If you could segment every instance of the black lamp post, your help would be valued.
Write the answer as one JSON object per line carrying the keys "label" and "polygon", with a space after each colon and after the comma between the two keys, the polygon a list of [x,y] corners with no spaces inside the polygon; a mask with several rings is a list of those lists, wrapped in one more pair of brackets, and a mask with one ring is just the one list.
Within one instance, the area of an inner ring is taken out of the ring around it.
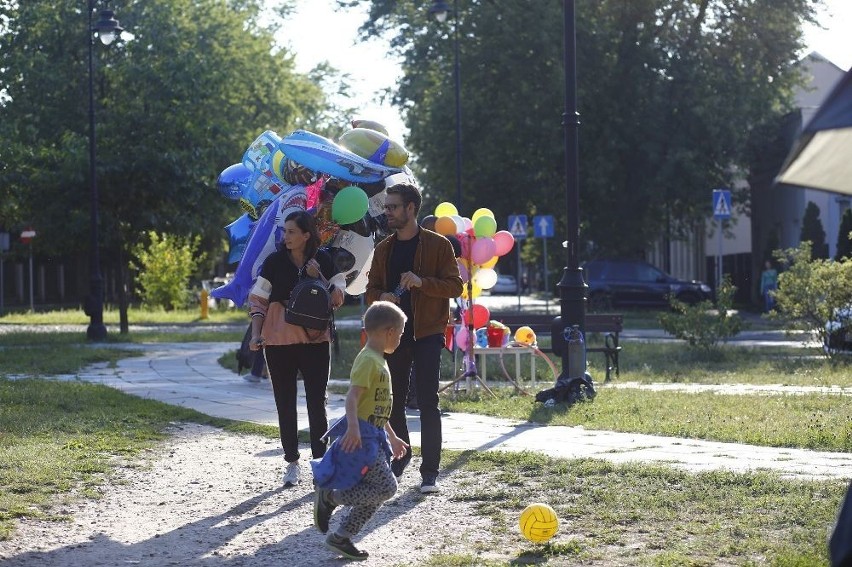
{"label": "black lamp post", "polygon": [[[455,99],[456,129],[456,197],[455,204],[461,208],[462,193],[461,186],[462,160],[461,121],[460,86],[459,40],[458,35],[458,0],[454,0],[453,12],[454,22],[454,81]],[[450,9],[444,0],[432,0],[432,5],[429,11],[439,23],[445,22]]]}
{"label": "black lamp post", "polygon": [[91,208],[90,209],[90,293],[86,300],[85,311],[90,318],[90,323],[87,329],[87,337],[91,340],[103,340],[107,333],[103,320],[103,307],[104,285],[100,269],[98,227],[98,194],[96,178],[96,143],[94,97],[93,48],[95,33],[104,45],[109,45],[119,36],[123,29],[115,18],[112,10],[101,10],[99,21],[93,27],[92,18],[96,0],[88,0],[88,60],[89,130],[90,157],[89,164]]}
{"label": "black lamp post", "polygon": [[[585,332],[585,299],[587,286],[584,281],[582,269],[579,264],[579,187],[578,132],[580,123],[576,99],[576,55],[575,4],[574,0],[564,0],[564,64],[565,86],[565,111],[563,115],[563,125],[565,132],[566,205],[567,209],[567,240],[566,245],[567,263],[558,286],[560,291],[560,312],[562,329],[575,325]],[[568,348],[563,348],[561,353],[562,365],[562,377],[568,377]]]}

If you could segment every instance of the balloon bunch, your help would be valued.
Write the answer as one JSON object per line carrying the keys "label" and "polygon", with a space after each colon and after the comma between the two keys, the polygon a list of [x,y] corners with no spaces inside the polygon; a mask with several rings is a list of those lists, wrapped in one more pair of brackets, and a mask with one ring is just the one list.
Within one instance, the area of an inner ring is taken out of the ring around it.
{"label": "balloon bunch", "polygon": [[494,268],[499,258],[510,252],[514,244],[514,236],[506,230],[497,231],[497,224],[492,211],[486,208],[478,208],[470,218],[460,216],[457,209],[452,203],[442,202],[435,209],[435,231],[447,237],[456,239],[460,245],[461,253],[457,260],[461,277],[465,285],[461,298],[466,301],[463,316],[463,324],[455,331],[455,343],[458,348],[466,351],[471,342],[476,340],[472,330],[485,327],[490,319],[490,312],[485,306],[475,303],[475,299],[480,296],[483,290],[491,289],[497,282],[498,276]]}
{"label": "balloon bunch", "polygon": [[231,299],[237,306],[244,303],[264,261],[280,244],[286,217],[294,211],[307,210],[315,215],[323,246],[329,249],[338,272],[337,281],[331,281],[354,296],[364,292],[376,235],[384,232],[383,209],[386,188],[401,182],[416,183],[406,165],[408,154],[404,147],[390,139],[382,126],[376,122],[352,121],[352,128],[340,135],[339,144],[312,132],[298,130],[283,138],[271,130],[265,131],[249,145],[240,162],[227,167],[218,177],[217,185],[221,195],[238,202],[244,214],[226,226],[230,246],[228,263],[239,263],[233,281],[213,291],[213,297]]}

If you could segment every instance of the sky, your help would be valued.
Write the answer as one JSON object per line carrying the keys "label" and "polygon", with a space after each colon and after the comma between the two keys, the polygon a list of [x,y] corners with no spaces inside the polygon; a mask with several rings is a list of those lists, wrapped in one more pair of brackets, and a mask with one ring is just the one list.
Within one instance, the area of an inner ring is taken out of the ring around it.
{"label": "sky", "polygon": [[[357,40],[357,27],[366,20],[365,12],[353,9],[336,11],[336,0],[298,0],[296,13],[277,38],[296,53],[297,70],[306,72],[322,61],[327,61],[338,70],[349,74],[355,96],[347,105],[360,108],[359,115],[352,117],[374,120],[386,126],[392,138],[401,141],[406,131],[399,112],[389,104],[380,102],[380,91],[395,85],[401,75],[400,62],[388,56],[386,43],[380,39],[367,42]],[[815,50],[845,71],[852,67],[852,0],[825,0],[826,7],[819,12],[820,26],[806,26],[805,33],[807,48],[803,55]]]}

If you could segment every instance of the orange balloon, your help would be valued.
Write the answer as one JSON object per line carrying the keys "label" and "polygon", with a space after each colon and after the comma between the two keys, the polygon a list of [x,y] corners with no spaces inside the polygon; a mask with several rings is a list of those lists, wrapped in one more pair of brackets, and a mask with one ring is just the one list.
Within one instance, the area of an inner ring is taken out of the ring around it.
{"label": "orange balloon", "polygon": [[440,234],[447,236],[456,234],[456,224],[452,218],[448,216],[442,216],[437,219],[435,223],[435,231]]}

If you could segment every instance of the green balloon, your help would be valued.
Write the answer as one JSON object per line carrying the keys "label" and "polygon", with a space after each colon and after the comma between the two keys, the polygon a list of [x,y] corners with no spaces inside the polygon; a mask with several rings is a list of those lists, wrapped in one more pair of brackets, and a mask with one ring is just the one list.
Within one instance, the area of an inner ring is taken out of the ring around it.
{"label": "green balloon", "polygon": [[356,186],[347,186],[339,191],[335,196],[332,202],[332,219],[340,225],[350,224],[362,219],[367,212],[369,207],[369,200],[365,192],[360,188]]}
{"label": "green balloon", "polygon": [[496,221],[493,217],[485,216],[480,216],[475,222],[473,227],[475,236],[478,237],[493,237],[497,230],[497,225]]}

